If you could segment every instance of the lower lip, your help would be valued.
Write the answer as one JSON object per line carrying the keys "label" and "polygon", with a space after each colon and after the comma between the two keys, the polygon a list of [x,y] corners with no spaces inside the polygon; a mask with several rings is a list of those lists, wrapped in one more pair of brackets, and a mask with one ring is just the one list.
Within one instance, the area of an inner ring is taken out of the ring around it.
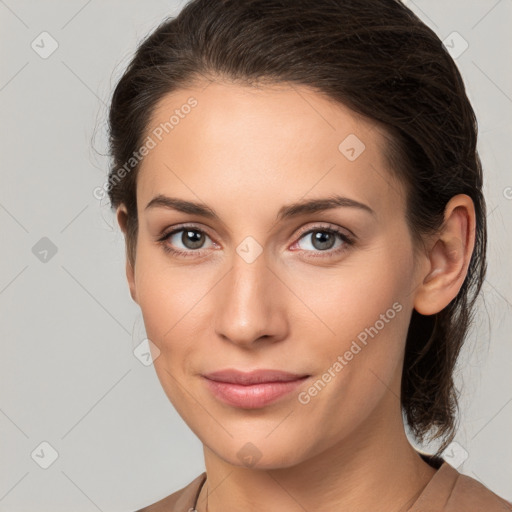
{"label": "lower lip", "polygon": [[294,381],[261,383],[250,385],[244,385],[214,381],[207,378],[204,379],[211,392],[219,399],[225,403],[237,407],[248,409],[254,409],[263,407],[290,393],[303,383],[308,378],[305,377]]}

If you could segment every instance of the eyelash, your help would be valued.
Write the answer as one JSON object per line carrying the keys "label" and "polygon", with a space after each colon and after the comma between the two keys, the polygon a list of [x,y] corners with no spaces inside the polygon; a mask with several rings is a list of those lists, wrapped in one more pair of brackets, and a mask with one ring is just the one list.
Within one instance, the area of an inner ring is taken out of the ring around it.
{"label": "eyelash", "polygon": [[[307,252],[320,253],[320,254],[309,256],[315,258],[329,258],[340,254],[346,251],[351,246],[355,245],[355,240],[333,226],[328,227],[322,226],[316,226],[300,234],[298,240],[300,240],[307,235],[316,232],[324,232],[336,235],[344,242],[341,246],[334,250],[316,251],[301,250],[301,252]],[[157,241],[166,253],[181,257],[192,257],[197,256],[198,253],[201,254],[201,250],[192,250],[184,251],[172,248],[166,243],[171,236],[186,230],[198,232],[209,236],[208,233],[194,225],[182,225],[162,235]],[[326,252],[327,256],[321,255]]]}

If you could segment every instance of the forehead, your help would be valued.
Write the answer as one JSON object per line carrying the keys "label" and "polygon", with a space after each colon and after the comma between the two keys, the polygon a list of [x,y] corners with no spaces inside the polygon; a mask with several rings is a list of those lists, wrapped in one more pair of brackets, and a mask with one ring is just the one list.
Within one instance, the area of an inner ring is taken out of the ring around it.
{"label": "forehead", "polygon": [[324,194],[334,189],[377,208],[386,206],[386,200],[396,206],[397,197],[391,197],[402,192],[389,174],[389,166],[384,155],[387,135],[379,125],[305,86],[281,84],[252,87],[227,83],[212,82],[198,87],[177,90],[167,95],[157,104],[145,134],[153,140],[154,146],[144,158],[139,171],[137,196],[144,200],[155,194],[178,189],[191,198],[191,192],[203,197],[215,192],[216,197],[229,196],[238,187],[238,197],[245,192],[248,199],[262,192],[266,201],[285,197],[295,200],[306,195]]}

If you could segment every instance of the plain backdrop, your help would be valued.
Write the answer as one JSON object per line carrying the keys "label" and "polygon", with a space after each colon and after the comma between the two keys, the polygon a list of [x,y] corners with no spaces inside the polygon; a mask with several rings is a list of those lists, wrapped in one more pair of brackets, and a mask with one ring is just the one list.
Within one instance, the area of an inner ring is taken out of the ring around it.
{"label": "plain backdrop", "polygon": [[[104,183],[108,170],[105,118],[112,90],[139,42],[166,16],[178,13],[184,2],[157,0],[78,0],[58,1],[0,0],[0,106],[1,124],[0,206],[1,250],[0,283],[0,512],[133,511],[183,487],[204,470],[202,445],[177,414],[161,388],[152,365],[144,366],[133,351],[146,336],[139,308],[131,299],[125,277],[123,237],[106,200],[98,201],[92,191]],[[447,455],[461,472],[476,478],[504,498],[512,501],[512,409],[511,344],[512,274],[510,265],[512,220],[512,79],[512,0],[414,0],[406,3],[452,48],[479,121],[479,149],[484,168],[489,228],[489,269],[475,323],[458,365],[457,382],[461,390],[461,421],[455,444]]]}

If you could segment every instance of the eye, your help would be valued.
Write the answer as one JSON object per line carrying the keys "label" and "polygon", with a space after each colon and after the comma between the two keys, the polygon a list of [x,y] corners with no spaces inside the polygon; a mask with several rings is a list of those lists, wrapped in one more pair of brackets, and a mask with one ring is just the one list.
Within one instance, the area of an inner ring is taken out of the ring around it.
{"label": "eye", "polygon": [[[311,257],[331,257],[346,251],[349,247],[355,243],[353,239],[335,227],[316,226],[303,233],[297,241],[291,246],[292,250],[296,245],[302,252],[311,253]],[[203,249],[206,251],[209,247],[203,247],[207,239],[211,240],[207,233],[195,226],[181,226],[161,236],[158,241],[166,252],[179,256],[189,257],[190,256],[203,256]],[[309,238],[310,242],[303,245],[300,242]],[[218,247],[217,243],[211,242],[210,247]],[[337,239],[340,242],[336,245]]]}
{"label": "eye", "polygon": [[177,228],[164,235],[158,240],[161,244],[166,252],[176,254],[182,256],[193,256],[202,253],[197,249],[202,249],[206,238],[210,238],[204,231],[192,226],[183,226]]}
{"label": "eye", "polygon": [[[326,256],[331,256],[334,254],[338,254],[348,249],[354,242],[352,238],[334,227],[327,227],[317,226],[304,233],[294,245],[307,252],[320,253],[327,253]],[[312,254],[313,257],[324,257],[324,254]],[[310,242],[305,244],[300,244],[301,240],[308,240],[309,238]],[[340,242],[337,246],[335,246],[337,238]]]}

